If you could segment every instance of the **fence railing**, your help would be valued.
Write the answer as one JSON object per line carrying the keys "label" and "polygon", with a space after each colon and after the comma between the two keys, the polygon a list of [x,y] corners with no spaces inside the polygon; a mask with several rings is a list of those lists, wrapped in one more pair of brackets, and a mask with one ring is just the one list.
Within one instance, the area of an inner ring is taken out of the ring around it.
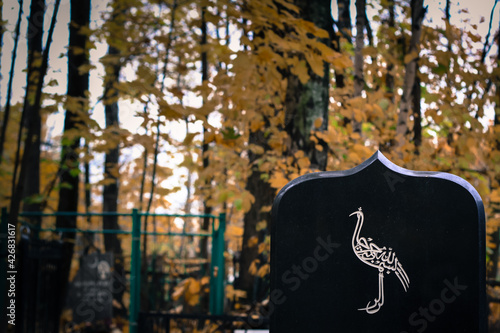
{"label": "fence railing", "polygon": [[[41,232],[66,233],[109,234],[125,234],[131,236],[130,284],[129,327],[131,333],[136,333],[141,305],[141,236],[152,236],[212,237],[212,247],[210,263],[210,277],[209,310],[212,315],[222,315],[224,310],[224,274],[225,270],[224,263],[224,235],[226,223],[226,217],[224,213],[218,215],[172,214],[155,214],[140,212],[134,208],[131,213],[115,213],[111,212],[97,213],[57,212],[56,213],[26,212],[20,214],[20,218],[42,219],[42,218],[63,216],[72,217],[103,217],[107,216],[122,217],[129,217],[132,221],[131,230],[99,229],[66,228],[58,227],[45,227],[38,225],[30,225],[24,222],[26,226],[33,230],[33,234],[37,237]],[[211,230],[207,232],[202,231],[192,232],[186,232],[185,223],[181,232],[170,231],[166,232],[152,232],[141,229],[141,221],[143,217],[150,217],[185,218],[197,218],[202,219],[207,218],[211,220]],[[6,228],[7,210],[2,208],[2,230]],[[2,277],[2,281],[6,280]]]}

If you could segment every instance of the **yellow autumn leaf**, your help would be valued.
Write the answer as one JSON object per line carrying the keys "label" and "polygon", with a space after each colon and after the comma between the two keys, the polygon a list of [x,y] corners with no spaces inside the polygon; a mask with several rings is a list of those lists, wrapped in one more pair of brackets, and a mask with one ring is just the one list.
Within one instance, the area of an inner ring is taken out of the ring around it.
{"label": "yellow autumn leaf", "polygon": [[300,20],[296,23],[306,31],[314,35],[319,38],[328,38],[329,36],[328,32],[325,30],[318,27],[312,22],[304,20]]}
{"label": "yellow autumn leaf", "polygon": [[357,108],[353,108],[354,117],[355,121],[360,122],[362,122],[364,118],[364,114],[362,110]]}
{"label": "yellow autumn leaf", "polygon": [[186,300],[189,305],[194,306],[198,304],[199,302],[200,295],[198,294],[190,294],[188,298],[188,296],[186,296]]}
{"label": "yellow autumn leaf", "polygon": [[337,57],[339,57],[341,54],[337,52],[328,46],[320,42],[316,42],[315,44],[314,42],[314,47],[320,52],[322,59],[328,62],[330,62]]}
{"label": "yellow autumn leaf", "polygon": [[225,290],[226,292],[226,297],[230,299],[246,298],[247,293],[246,292],[246,291],[238,289],[234,289],[233,285],[227,285]]}
{"label": "yellow autumn leaf", "polygon": [[210,280],[210,277],[206,276],[204,276],[203,278],[202,276],[201,283],[202,285],[206,285],[209,284]]}
{"label": "yellow autumn leaf", "polygon": [[320,128],[321,127],[323,123],[323,118],[321,117],[317,117],[319,118],[316,118],[314,122],[314,126],[317,128]]}
{"label": "yellow autumn leaf", "polygon": [[476,142],[473,138],[469,137],[468,139],[467,137],[466,144],[469,149],[475,148],[474,147],[476,146]]}
{"label": "yellow autumn leaf", "polygon": [[353,147],[353,149],[360,157],[363,160],[367,158],[373,154],[373,153],[369,148],[362,144],[355,144]]}
{"label": "yellow autumn leaf", "polygon": [[267,248],[266,243],[260,243],[258,247],[258,253],[260,254]]}
{"label": "yellow autumn leaf", "polygon": [[298,159],[297,163],[300,169],[307,169],[309,168],[311,163],[310,162],[309,158],[305,157]]}
{"label": "yellow autumn leaf", "polygon": [[93,69],[96,68],[94,65],[89,64],[85,64],[78,67],[79,75],[83,75],[89,72]]}
{"label": "yellow autumn leaf", "polygon": [[257,264],[261,262],[260,261],[259,259],[254,259],[256,260],[253,260],[249,268],[249,273],[252,275],[256,275],[257,271],[258,273]]}
{"label": "yellow autumn leaf", "polygon": [[267,221],[263,220],[259,222],[258,222],[256,226],[256,230],[259,231],[263,230],[263,229],[267,228]]}
{"label": "yellow autumn leaf", "polygon": [[321,77],[324,75],[324,64],[322,58],[319,57],[314,55],[310,52],[305,52],[305,55],[308,63],[311,68],[312,71],[317,75]]}
{"label": "yellow autumn leaf", "polygon": [[231,236],[236,237],[241,237],[243,234],[243,228],[238,226],[232,225],[228,225],[226,229],[226,234],[231,237]]}
{"label": "yellow autumn leaf", "polygon": [[328,61],[329,61],[336,70],[338,70],[348,68],[353,66],[353,64],[352,60],[344,55],[339,55],[329,59],[324,59]]}
{"label": "yellow autumn leaf", "polygon": [[193,278],[191,278],[189,279],[189,283],[188,292],[191,294],[195,294],[199,293],[201,289],[201,285],[200,282]]}
{"label": "yellow autumn leaf", "polygon": [[259,120],[252,120],[250,124],[250,128],[252,132],[256,132],[262,128],[264,125],[265,127],[265,122],[263,120],[257,119]]}
{"label": "yellow autumn leaf", "polygon": [[269,274],[270,272],[270,265],[266,263],[262,267],[261,266],[257,272],[257,275],[262,278]]}
{"label": "yellow autumn leaf", "polygon": [[226,297],[230,298],[231,299],[232,297],[233,292],[234,294],[234,286],[232,285],[226,285],[225,287],[225,291]]}
{"label": "yellow autumn leaf", "polygon": [[361,96],[357,96],[350,99],[348,103],[351,107],[360,108],[360,109],[364,107],[366,103],[365,99]]}
{"label": "yellow autumn leaf", "polygon": [[255,236],[254,236],[249,239],[247,244],[249,248],[256,246],[258,243],[258,238]]}
{"label": "yellow autumn leaf", "polygon": [[304,60],[301,60],[294,66],[290,68],[291,72],[298,77],[300,81],[302,84],[306,84],[309,80],[309,78],[308,69]]}
{"label": "yellow autumn leaf", "polygon": [[359,155],[355,152],[354,151],[350,151],[348,154],[348,158],[351,162],[356,163],[360,163],[362,160]]}
{"label": "yellow autumn leaf", "polygon": [[266,213],[271,211],[272,207],[271,205],[265,205],[267,206],[263,206],[260,211],[263,213]]}
{"label": "yellow autumn leaf", "polygon": [[294,155],[295,158],[299,159],[303,157],[305,156],[303,155],[305,155],[303,150],[299,150],[295,152]]}
{"label": "yellow autumn leaf", "polygon": [[265,47],[260,47],[258,50],[258,56],[261,61],[265,63],[271,62],[271,61],[275,55],[271,48],[267,47],[263,46]]}
{"label": "yellow autumn leaf", "polygon": [[275,0],[275,2],[281,5],[289,10],[293,11],[298,14],[300,12],[299,7],[298,7],[295,5],[286,0]]}
{"label": "yellow autumn leaf", "polygon": [[491,202],[500,203],[500,190],[497,189],[492,191],[489,197]]}
{"label": "yellow autumn leaf", "polygon": [[414,51],[410,53],[406,55],[405,55],[404,59],[404,63],[407,64],[414,60],[418,58],[419,55],[417,51]]}
{"label": "yellow autumn leaf", "polygon": [[288,179],[284,177],[284,175],[280,172],[275,172],[271,177],[269,181],[270,185],[274,188],[279,189],[284,186],[288,183]]}
{"label": "yellow autumn leaf", "polygon": [[172,294],[172,299],[174,300],[178,300],[184,293],[186,286],[186,281],[182,281],[179,285],[176,286],[173,293]]}
{"label": "yellow autumn leaf", "polygon": [[377,117],[383,117],[383,111],[381,107],[377,104],[373,104],[372,106],[373,106],[374,115]]}
{"label": "yellow autumn leaf", "polygon": [[243,191],[241,202],[242,209],[244,212],[248,212],[255,201],[255,198],[250,192],[246,191],[244,193]]}

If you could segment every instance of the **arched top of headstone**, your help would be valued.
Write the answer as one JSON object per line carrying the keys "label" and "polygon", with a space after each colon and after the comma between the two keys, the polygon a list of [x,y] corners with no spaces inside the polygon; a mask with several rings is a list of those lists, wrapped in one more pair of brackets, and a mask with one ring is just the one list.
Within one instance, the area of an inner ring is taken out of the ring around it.
{"label": "arched top of headstone", "polygon": [[372,156],[357,166],[347,170],[333,171],[326,171],[307,174],[297,178],[291,181],[280,190],[274,201],[273,210],[277,209],[281,198],[290,188],[307,181],[320,178],[331,178],[349,176],[360,172],[366,169],[368,170],[379,163],[389,170],[396,173],[392,175],[384,174],[386,175],[389,186],[391,186],[391,176],[394,187],[397,183],[397,175],[425,178],[432,178],[448,180],[462,187],[468,191],[474,199],[477,205],[481,208],[480,211],[484,213],[483,203],[481,197],[475,188],[468,182],[462,178],[453,174],[444,172],[430,171],[417,171],[406,169],[395,164],[385,157],[378,149]]}
{"label": "arched top of headstone", "polygon": [[460,177],[445,172],[427,172],[407,170],[392,163],[378,150],[374,155],[361,164],[349,170],[312,173],[297,178],[284,186],[275,199],[272,210],[271,237],[271,318],[270,327],[272,333],[329,332],[486,332],[487,312],[485,283],[486,275],[485,214],[481,198],[473,186]]}

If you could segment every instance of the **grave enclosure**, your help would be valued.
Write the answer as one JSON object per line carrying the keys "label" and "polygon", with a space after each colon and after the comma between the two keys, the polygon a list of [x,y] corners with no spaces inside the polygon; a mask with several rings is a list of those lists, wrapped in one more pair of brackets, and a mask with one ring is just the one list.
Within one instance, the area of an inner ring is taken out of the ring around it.
{"label": "grave enclosure", "polygon": [[309,174],[292,181],[281,190],[274,203],[271,239],[271,333],[318,332],[337,332],[341,333],[366,332],[402,333],[407,332],[487,332],[487,309],[485,285],[485,214],[480,196],[470,184],[461,178],[447,173],[411,171],[398,167],[377,151],[370,159],[350,170]]}

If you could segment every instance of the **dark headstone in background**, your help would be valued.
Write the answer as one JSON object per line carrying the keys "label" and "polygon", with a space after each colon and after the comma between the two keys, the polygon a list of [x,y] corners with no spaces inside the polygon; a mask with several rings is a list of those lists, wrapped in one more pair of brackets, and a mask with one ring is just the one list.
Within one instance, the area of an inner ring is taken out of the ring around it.
{"label": "dark headstone in background", "polygon": [[112,273],[111,269],[113,262],[113,253],[93,253],[82,256],[80,267],[71,285],[69,296],[70,305],[73,310],[73,322],[77,324],[84,322],[88,322],[93,323],[98,321],[112,318],[112,303],[113,299],[112,292]]}
{"label": "dark headstone in background", "polygon": [[369,332],[397,333],[404,332],[487,332],[487,316],[485,282],[485,216],[481,198],[474,188],[462,178],[446,173],[410,171],[394,165],[378,151],[361,165],[347,171],[314,173],[297,178],[282,189],[274,202],[271,241],[271,333],[335,332],[340,333]]}

